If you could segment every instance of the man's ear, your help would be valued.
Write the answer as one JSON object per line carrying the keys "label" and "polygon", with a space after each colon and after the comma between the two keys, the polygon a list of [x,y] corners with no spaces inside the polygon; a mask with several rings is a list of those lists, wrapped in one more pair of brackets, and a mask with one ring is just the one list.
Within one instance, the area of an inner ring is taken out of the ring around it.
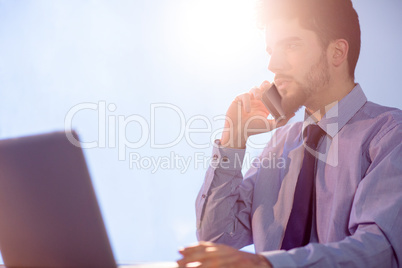
{"label": "man's ear", "polygon": [[332,64],[336,67],[338,67],[343,63],[347,61],[349,46],[348,42],[344,39],[338,39],[330,43],[330,52],[331,60]]}

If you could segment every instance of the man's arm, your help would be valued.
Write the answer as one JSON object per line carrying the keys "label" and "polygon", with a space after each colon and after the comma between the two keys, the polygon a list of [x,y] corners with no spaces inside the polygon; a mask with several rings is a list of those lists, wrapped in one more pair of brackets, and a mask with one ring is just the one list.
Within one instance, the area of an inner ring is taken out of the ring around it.
{"label": "man's arm", "polygon": [[[241,171],[245,150],[245,144],[248,137],[255,134],[269,131],[279,126],[275,121],[266,119],[269,113],[261,101],[261,87],[270,87],[269,82],[264,82],[262,86],[253,88],[250,92],[238,96],[232,103],[227,111],[225,125],[221,141],[214,145],[212,163],[208,170],[203,184],[196,201],[197,231],[197,238],[201,240],[223,243],[237,248],[241,248],[252,243],[250,216],[255,175],[257,171],[256,164],[247,173],[248,178],[244,180]],[[289,120],[282,120],[280,124],[284,125]]]}
{"label": "man's arm", "polygon": [[208,241],[230,245],[236,248],[241,248],[252,243],[250,217],[253,188],[253,182],[252,175],[247,179],[243,181],[243,177],[241,170],[245,150],[224,148],[217,146],[213,152],[216,160],[212,163],[207,172],[204,183],[198,195],[196,202],[197,230],[197,236],[198,240]]}

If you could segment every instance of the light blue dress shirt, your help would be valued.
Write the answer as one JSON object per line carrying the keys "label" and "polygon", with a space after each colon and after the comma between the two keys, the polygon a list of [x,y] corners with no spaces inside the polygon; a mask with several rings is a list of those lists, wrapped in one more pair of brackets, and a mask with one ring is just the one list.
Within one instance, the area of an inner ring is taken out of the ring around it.
{"label": "light blue dress shirt", "polygon": [[217,143],[213,150],[213,158],[196,201],[197,235],[199,240],[210,241],[226,244],[238,248],[254,243],[256,252],[267,257],[274,267],[402,267],[402,112],[398,109],[385,107],[368,102],[360,86],[356,86],[349,94],[327,112],[318,124],[327,134],[319,145],[319,149],[316,153],[319,160],[316,169],[315,215],[314,240],[306,246],[286,251],[280,249],[288,219],[292,208],[295,188],[303,157],[304,145],[301,137],[302,129],[308,124],[315,123],[313,117],[308,117],[305,121],[287,125],[277,130],[263,151],[260,157],[254,161],[244,178],[241,171],[245,150],[224,148]]}

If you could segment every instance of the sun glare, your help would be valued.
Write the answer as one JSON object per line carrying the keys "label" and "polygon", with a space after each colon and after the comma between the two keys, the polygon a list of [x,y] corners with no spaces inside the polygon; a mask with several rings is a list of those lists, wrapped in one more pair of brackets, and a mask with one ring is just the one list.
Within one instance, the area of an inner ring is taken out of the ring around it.
{"label": "sun glare", "polygon": [[185,43],[186,49],[200,59],[213,60],[224,60],[236,54],[253,48],[260,38],[261,34],[256,26],[255,15],[255,0],[194,0],[186,2],[183,8],[182,30],[183,34],[182,38]]}

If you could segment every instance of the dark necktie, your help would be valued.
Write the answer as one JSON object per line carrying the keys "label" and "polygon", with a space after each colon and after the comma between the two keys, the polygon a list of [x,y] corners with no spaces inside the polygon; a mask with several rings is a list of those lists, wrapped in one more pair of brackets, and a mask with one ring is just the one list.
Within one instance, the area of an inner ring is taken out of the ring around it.
{"label": "dark necktie", "polygon": [[288,223],[286,229],[281,249],[288,250],[297,247],[303,246],[309,243],[312,225],[312,215],[313,197],[316,163],[316,157],[309,152],[315,153],[319,142],[319,141],[325,133],[318,125],[308,125],[305,129],[303,133],[305,144],[304,156],[301,170],[299,174],[296,186],[293,205]]}

